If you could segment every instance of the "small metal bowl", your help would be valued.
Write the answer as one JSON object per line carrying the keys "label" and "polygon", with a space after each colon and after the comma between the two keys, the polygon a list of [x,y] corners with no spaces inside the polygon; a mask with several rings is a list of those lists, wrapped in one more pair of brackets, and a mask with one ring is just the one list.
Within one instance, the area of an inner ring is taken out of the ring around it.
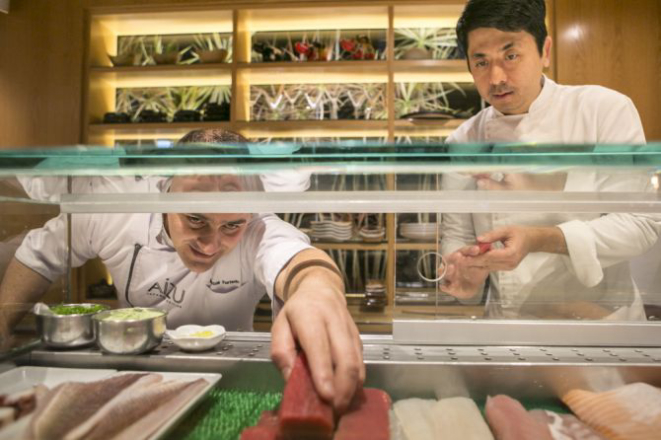
{"label": "small metal bowl", "polygon": [[[133,309],[119,309],[100,312],[94,316],[93,321],[99,348],[105,352],[113,354],[139,354],[147,352],[158,346],[161,342],[166,329],[166,318],[167,312],[159,309],[151,308],[135,308]],[[128,320],[113,320],[110,316],[128,310],[135,311],[139,309],[144,310],[158,312],[157,316],[142,319]]]}
{"label": "small metal bowl", "polygon": [[[35,313],[36,319],[37,330],[43,342],[48,346],[55,348],[71,348],[80,347],[91,344],[95,341],[94,327],[92,322],[92,318],[97,312],[92,313],[65,315]],[[65,306],[86,306],[91,307],[97,304],[82,303],[80,304],[62,304]]]}

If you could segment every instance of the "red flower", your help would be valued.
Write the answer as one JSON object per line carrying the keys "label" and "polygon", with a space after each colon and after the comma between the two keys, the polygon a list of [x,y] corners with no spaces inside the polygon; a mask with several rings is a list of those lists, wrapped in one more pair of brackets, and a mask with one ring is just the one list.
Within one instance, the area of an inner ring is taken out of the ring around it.
{"label": "red flower", "polygon": [[357,60],[359,59],[363,59],[363,54],[362,50],[358,49],[360,50],[358,50],[352,54],[352,58]]}
{"label": "red flower", "polygon": [[369,60],[373,60],[375,57],[375,53],[371,52],[369,53],[367,53],[364,55],[364,59]]}
{"label": "red flower", "polygon": [[348,52],[352,52],[355,48],[355,41],[353,40],[346,40],[344,39],[340,41],[340,45],[342,49]]}
{"label": "red flower", "polygon": [[307,53],[309,49],[309,46],[306,44],[302,42],[298,42],[295,44],[295,48],[296,52],[300,55],[303,55]]}

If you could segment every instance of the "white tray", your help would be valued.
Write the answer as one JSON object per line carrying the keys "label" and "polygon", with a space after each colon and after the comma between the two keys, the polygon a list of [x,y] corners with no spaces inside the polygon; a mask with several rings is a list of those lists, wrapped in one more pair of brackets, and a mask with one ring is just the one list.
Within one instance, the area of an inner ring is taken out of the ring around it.
{"label": "white tray", "polygon": [[[86,369],[39,367],[18,367],[0,374],[0,394],[11,394],[29,389],[38,384],[43,384],[50,389],[66,381],[88,382],[102,379],[118,372],[117,370],[107,369]],[[151,438],[156,439],[160,438],[176,426],[179,421],[188,414],[221,378],[221,374],[205,373],[192,373],[145,371],[130,371],[138,373],[157,373],[162,375],[164,380],[194,380],[202,378],[209,383],[202,389],[181,409],[173,417],[163,424]],[[19,438],[31,419],[31,414],[0,430],[0,440],[13,440]],[[128,373],[128,371],[119,371],[119,373]]]}

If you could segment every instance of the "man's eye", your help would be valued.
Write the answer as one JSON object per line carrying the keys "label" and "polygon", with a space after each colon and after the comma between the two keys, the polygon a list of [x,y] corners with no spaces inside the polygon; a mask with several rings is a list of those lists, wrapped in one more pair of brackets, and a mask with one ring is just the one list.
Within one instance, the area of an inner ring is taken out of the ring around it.
{"label": "man's eye", "polygon": [[487,66],[487,62],[485,60],[481,60],[474,63],[474,67],[478,68],[482,68]]}
{"label": "man's eye", "polygon": [[192,216],[187,216],[188,221],[191,225],[196,226],[201,226],[205,224],[204,220],[198,217]]}
{"label": "man's eye", "polygon": [[518,54],[514,53],[513,53],[506,55],[506,59],[512,61],[510,60],[514,60],[518,58]]}
{"label": "man's eye", "polygon": [[233,232],[239,229],[240,229],[241,225],[237,224],[226,224],[224,225],[223,226],[223,230],[226,232]]}

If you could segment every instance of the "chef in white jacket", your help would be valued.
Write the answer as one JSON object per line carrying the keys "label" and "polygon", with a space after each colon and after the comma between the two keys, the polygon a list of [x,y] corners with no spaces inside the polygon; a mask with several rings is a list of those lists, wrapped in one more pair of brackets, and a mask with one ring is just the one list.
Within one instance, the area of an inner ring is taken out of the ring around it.
{"label": "chef in white jacket", "polygon": [[[324,252],[311,247],[307,236],[273,214],[157,213],[129,213],[125,214],[72,214],[71,265],[77,267],[98,256],[112,274],[121,307],[154,307],[168,311],[168,327],[186,324],[222,324],[229,330],[251,330],[254,311],[259,300],[266,292],[271,298],[277,315],[272,328],[272,358],[287,377],[293,365],[297,344],[307,353],[315,385],[321,395],[343,411],[364,379],[362,347],[357,329],[346,307],[342,277],[334,263]],[[32,303],[38,300],[53,280],[66,272],[65,217],[61,215],[28,234],[11,263],[0,286],[0,304]],[[110,177],[75,178],[73,192],[80,193],[224,192],[261,190],[263,184],[257,176],[213,175],[138,178]],[[246,142],[243,137],[221,130],[201,130],[188,133],[180,143]],[[9,322],[0,322],[0,327],[10,328],[20,316],[9,316]]]}
{"label": "chef in white jacket", "polygon": [[[447,264],[443,290],[464,301],[478,302],[487,291],[487,316],[511,318],[532,316],[545,317],[620,319],[645,319],[641,301],[630,275],[628,260],[649,250],[657,240],[661,227],[658,216],[626,214],[601,215],[548,213],[530,214],[444,214],[442,248]],[[462,150],[462,143],[523,141],[570,144],[597,143],[645,144],[641,121],[631,99],[617,92],[598,86],[565,86],[557,84],[542,73],[550,61],[551,40],[545,31],[545,0],[469,0],[457,25],[458,41],[466,55],[468,66],[480,95],[491,105],[461,125],[447,140],[452,150]],[[452,190],[653,191],[649,176],[637,174],[615,174],[582,171],[541,175],[509,174],[496,176],[487,174],[470,175],[448,174],[443,176],[443,189]],[[503,244],[485,253],[480,253],[478,242]]]}

